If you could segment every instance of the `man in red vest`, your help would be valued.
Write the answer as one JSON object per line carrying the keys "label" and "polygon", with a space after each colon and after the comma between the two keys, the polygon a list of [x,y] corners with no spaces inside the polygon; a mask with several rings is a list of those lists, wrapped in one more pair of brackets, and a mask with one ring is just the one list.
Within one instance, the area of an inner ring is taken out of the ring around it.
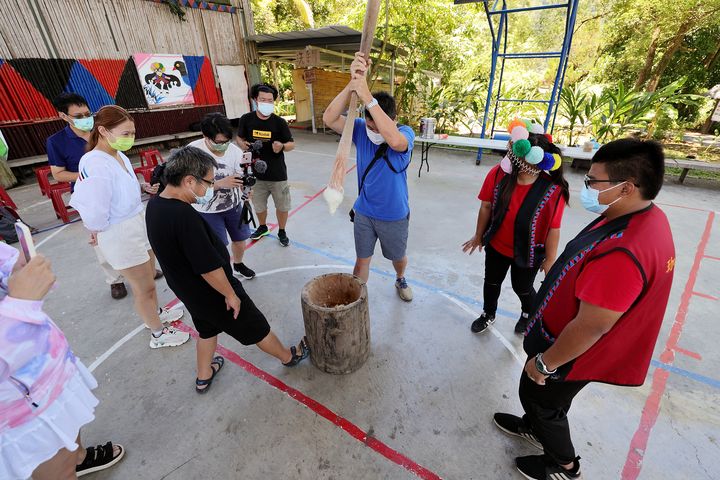
{"label": "man in red vest", "polygon": [[536,297],[524,348],[529,357],[520,380],[519,395],[525,414],[522,418],[501,412],[494,415],[494,423],[505,433],[521,437],[543,450],[545,454],[516,458],[516,467],[527,479],[558,480],[580,477],[580,465],[571,440],[567,413],[576,394],[591,381],[626,386],[638,386],[644,383],[669,298],[675,263],[674,243],[667,217],[652,201],[660,191],[664,176],[664,157],[662,148],[657,142],[623,139],[606,144],[595,154],[581,194],[583,207],[600,216],[568,243],[563,253],[553,265]]}

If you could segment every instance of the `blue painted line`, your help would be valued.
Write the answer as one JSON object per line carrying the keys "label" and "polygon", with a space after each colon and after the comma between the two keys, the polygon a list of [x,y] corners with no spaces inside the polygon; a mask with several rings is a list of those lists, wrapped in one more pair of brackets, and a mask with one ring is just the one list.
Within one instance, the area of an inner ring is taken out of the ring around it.
{"label": "blue painted line", "polygon": [[657,360],[652,360],[651,365],[665,370],[672,373],[680,375],[715,388],[720,389],[720,381],[706,376],[663,363]]}
{"label": "blue painted line", "polygon": [[[685,377],[715,388],[720,389],[720,381],[718,380],[663,363],[653,359],[651,365]],[[459,300],[467,304],[473,305],[482,308],[483,304],[475,299],[436,287],[425,283],[414,280],[408,280],[408,284],[439,294],[444,294]],[[291,245],[306,251],[349,265],[354,265],[354,259],[350,259],[336,255],[331,253],[293,240]],[[370,268],[371,272],[388,278],[395,279],[395,273],[375,268]],[[497,313],[509,318],[516,318],[520,315],[514,312],[498,309]],[[276,235],[268,235],[277,239]]]}
{"label": "blue painted line", "polygon": [[[434,293],[447,295],[463,302],[467,304],[476,306],[482,309],[483,303],[475,299],[442,289],[436,287],[426,283],[411,279],[406,279],[409,284],[429,291]],[[331,253],[293,240],[291,245],[307,251],[351,266],[355,264],[355,259],[350,259],[336,255]],[[396,276],[395,273],[371,267],[370,272],[395,280]],[[496,313],[509,318],[519,318],[520,314],[502,309],[498,309]],[[277,238],[276,236],[271,234],[270,237]]]}

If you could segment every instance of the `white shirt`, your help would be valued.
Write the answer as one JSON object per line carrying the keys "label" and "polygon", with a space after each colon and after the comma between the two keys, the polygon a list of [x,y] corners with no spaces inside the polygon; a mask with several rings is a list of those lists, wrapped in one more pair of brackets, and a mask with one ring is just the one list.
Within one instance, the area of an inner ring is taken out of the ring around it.
{"label": "white shirt", "polygon": [[[241,161],[243,153],[241,149],[232,142],[222,156],[219,156],[208,148],[204,138],[191,142],[188,146],[196,147],[211,155],[218,162],[218,167],[215,171],[215,181],[229,176],[242,175]],[[214,197],[205,205],[193,204],[193,206],[197,211],[205,213],[218,213],[230,210],[239,206],[241,202],[241,188],[239,187],[228,189],[221,189],[214,187]]]}
{"label": "white shirt", "polygon": [[93,150],[83,155],[79,163],[79,176],[69,204],[78,211],[86,228],[93,232],[103,231],[112,225],[120,223],[142,212],[143,208],[141,197],[140,185],[129,160],[123,153],[118,152],[125,168],[120,165],[117,160],[110,155],[99,150]]}

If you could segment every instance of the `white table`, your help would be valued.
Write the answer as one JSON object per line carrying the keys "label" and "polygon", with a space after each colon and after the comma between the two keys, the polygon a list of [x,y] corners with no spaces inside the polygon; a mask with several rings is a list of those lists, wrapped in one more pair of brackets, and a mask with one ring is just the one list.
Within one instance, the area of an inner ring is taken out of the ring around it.
{"label": "white table", "polygon": [[[453,136],[449,136],[445,139],[433,138],[424,138],[416,134],[414,144],[420,144],[421,150],[421,162],[418,174],[420,178],[423,165],[426,164],[426,171],[429,172],[429,150],[434,145],[460,146],[465,147],[480,148],[502,152],[507,151],[507,140],[500,140],[471,137]],[[591,160],[596,150],[588,152],[584,151],[581,147],[567,147],[558,145],[562,152],[562,156],[568,158],[586,160]]]}

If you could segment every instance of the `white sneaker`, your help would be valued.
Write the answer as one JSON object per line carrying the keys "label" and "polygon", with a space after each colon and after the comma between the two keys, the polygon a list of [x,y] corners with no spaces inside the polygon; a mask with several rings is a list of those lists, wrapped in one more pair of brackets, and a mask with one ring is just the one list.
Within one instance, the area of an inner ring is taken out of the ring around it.
{"label": "white sneaker", "polygon": [[171,327],[165,327],[159,338],[151,334],[150,348],[155,349],[165,347],[170,347],[182,345],[188,341],[190,337],[189,333],[180,332]]}
{"label": "white sneaker", "polygon": [[[159,315],[160,320],[162,324],[171,323],[175,321],[178,320],[184,316],[184,308],[171,309],[163,308],[161,313]],[[146,330],[151,328],[145,323]]]}

